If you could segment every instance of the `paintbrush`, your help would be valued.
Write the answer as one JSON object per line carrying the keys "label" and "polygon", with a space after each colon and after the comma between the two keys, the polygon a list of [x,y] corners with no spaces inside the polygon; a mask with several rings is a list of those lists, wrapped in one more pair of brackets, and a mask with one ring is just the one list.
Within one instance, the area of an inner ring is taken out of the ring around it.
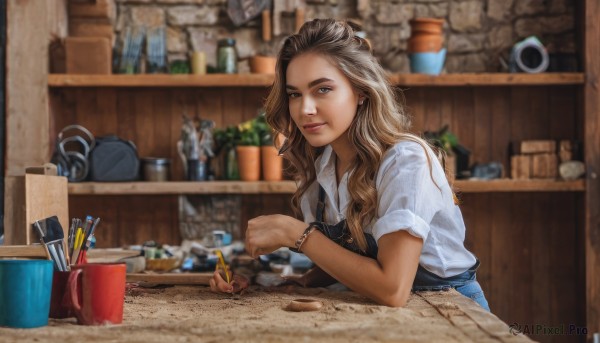
{"label": "paintbrush", "polygon": [[225,273],[225,277],[228,284],[230,283],[230,279],[228,271],[228,267],[220,250],[215,250],[214,254],[215,253],[217,255],[218,259],[216,266],[216,271],[218,271],[220,266],[224,271]]}
{"label": "paintbrush", "polygon": [[67,271],[68,267],[63,248],[64,233],[57,217],[53,216],[43,220],[46,231],[45,235],[40,221],[35,221],[34,224],[40,235],[40,240],[47,250],[52,258],[55,262],[56,266],[59,271]]}
{"label": "paintbrush", "polygon": [[86,253],[89,249],[91,245],[94,235],[94,233],[98,224],[100,220],[99,216],[93,222],[86,236],[85,236],[82,244],[84,244],[81,249],[81,260],[85,259]]}

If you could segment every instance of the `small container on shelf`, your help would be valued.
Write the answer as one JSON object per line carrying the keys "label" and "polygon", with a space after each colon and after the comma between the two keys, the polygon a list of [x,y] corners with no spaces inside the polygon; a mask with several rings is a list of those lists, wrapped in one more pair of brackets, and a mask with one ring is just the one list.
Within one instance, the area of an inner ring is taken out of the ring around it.
{"label": "small container on shelf", "polygon": [[170,165],[170,159],[164,158],[147,157],[141,159],[142,163],[142,176],[144,181],[162,182],[170,180],[170,175],[169,171]]}
{"label": "small container on shelf", "polygon": [[233,74],[237,74],[237,54],[235,46],[236,42],[234,38],[226,38],[218,41],[217,60],[217,71],[220,73]]}

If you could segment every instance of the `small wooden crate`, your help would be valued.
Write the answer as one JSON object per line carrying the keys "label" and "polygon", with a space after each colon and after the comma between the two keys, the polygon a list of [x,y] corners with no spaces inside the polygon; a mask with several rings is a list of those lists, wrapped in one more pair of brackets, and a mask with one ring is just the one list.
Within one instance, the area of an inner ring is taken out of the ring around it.
{"label": "small wooden crate", "polygon": [[56,215],[67,238],[69,226],[68,203],[68,189],[66,177],[57,176],[30,174],[19,176],[7,176],[5,189],[6,195],[5,199],[10,199],[5,204],[5,245],[27,245],[39,242],[38,233],[33,231],[32,225],[35,221]]}

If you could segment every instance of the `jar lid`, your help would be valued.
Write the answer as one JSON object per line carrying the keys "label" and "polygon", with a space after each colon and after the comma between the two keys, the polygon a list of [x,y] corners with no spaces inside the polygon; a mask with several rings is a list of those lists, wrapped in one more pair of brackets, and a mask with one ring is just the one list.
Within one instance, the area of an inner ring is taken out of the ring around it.
{"label": "jar lid", "polygon": [[218,40],[218,46],[235,46],[236,42],[235,39],[231,38],[224,38],[226,39],[222,39]]}
{"label": "jar lid", "polygon": [[141,159],[142,163],[147,164],[162,165],[166,165],[171,163],[170,159],[166,158],[160,158],[150,157],[146,157],[148,158],[143,158]]}

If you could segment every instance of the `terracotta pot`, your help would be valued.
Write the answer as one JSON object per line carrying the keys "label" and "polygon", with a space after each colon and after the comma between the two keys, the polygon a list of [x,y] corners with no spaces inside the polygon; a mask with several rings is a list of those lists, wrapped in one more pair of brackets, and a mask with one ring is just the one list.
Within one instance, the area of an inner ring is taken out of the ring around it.
{"label": "terracotta pot", "polygon": [[256,146],[237,146],[236,149],[237,154],[240,179],[244,181],[258,181],[260,178],[260,147]]}
{"label": "terracotta pot", "polygon": [[277,149],[273,146],[261,146],[261,159],[262,163],[263,179],[266,181],[278,181],[282,180],[283,176],[283,158],[278,155]]}
{"label": "terracotta pot", "polygon": [[437,52],[441,50],[443,46],[443,38],[441,35],[429,34],[418,34],[410,37],[408,41],[408,52]]}
{"label": "terracotta pot", "polygon": [[265,74],[274,74],[275,72],[276,58],[269,56],[255,55],[249,59],[250,69],[252,73]]}
{"label": "terracotta pot", "polygon": [[443,19],[429,18],[416,18],[409,21],[411,28],[411,34],[417,33],[417,32],[421,33],[442,34],[442,29],[444,21]]}

